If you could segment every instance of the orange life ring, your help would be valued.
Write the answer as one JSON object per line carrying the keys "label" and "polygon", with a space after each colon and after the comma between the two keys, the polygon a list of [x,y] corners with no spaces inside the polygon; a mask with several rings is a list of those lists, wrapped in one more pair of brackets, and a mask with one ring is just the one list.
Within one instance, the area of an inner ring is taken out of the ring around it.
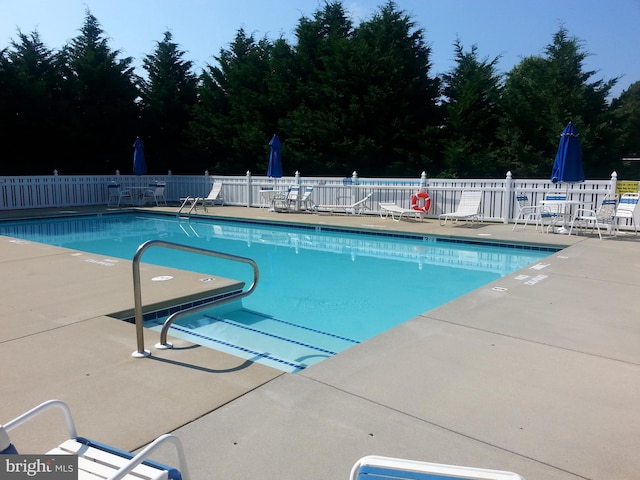
{"label": "orange life ring", "polygon": [[431,201],[430,197],[427,192],[421,191],[412,195],[411,200],[411,209],[419,211],[426,212],[430,209]]}

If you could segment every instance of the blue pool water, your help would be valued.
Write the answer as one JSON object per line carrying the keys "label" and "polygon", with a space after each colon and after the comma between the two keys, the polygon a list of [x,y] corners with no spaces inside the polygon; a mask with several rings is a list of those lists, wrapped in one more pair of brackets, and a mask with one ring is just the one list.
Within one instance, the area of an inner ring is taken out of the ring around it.
{"label": "blue pool water", "polygon": [[[0,234],[117,258],[131,260],[140,244],[151,239],[159,239],[252,258],[260,268],[260,281],[254,294],[242,300],[241,308],[222,307],[176,321],[169,334],[289,371],[298,371],[306,367],[514,271],[525,267],[550,254],[551,249],[501,246],[459,242],[441,238],[375,233],[363,234],[333,228],[310,226],[286,227],[262,223],[197,219],[186,220],[164,215],[110,214],[106,215],[0,223]],[[252,271],[247,265],[161,248],[151,249],[144,253],[144,262],[246,281],[248,286],[252,280]],[[159,329],[159,322],[147,322],[150,328]]]}

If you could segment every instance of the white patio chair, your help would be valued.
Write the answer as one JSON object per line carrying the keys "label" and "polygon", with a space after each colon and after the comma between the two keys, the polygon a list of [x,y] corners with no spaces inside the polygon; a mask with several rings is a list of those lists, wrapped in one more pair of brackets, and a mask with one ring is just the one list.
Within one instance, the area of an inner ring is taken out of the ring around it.
{"label": "white patio chair", "polygon": [[313,209],[314,205],[314,203],[311,198],[311,194],[313,193],[314,186],[306,186],[303,194],[300,200],[300,203],[305,210],[309,210]]}
{"label": "white patio chair", "polygon": [[122,204],[127,203],[133,206],[133,197],[131,191],[127,189],[122,189],[120,184],[114,182],[107,185],[108,191],[108,201],[107,206],[112,206],[119,207],[122,202]]}
{"label": "white patio chair", "polygon": [[552,229],[559,225],[564,225],[565,221],[566,203],[567,197],[565,193],[558,193],[554,192],[546,194],[544,200],[538,208],[538,213],[536,223],[536,230],[540,226],[544,234],[546,225],[547,234]]}
{"label": "white patio chair", "polygon": [[636,236],[638,232],[634,216],[635,210],[637,206],[640,194],[636,193],[624,193],[620,199],[620,201],[616,209],[615,216],[615,224],[616,232],[619,232],[619,219],[631,220],[631,224],[634,228]]}
{"label": "white patio chair", "polygon": [[[295,209],[298,203],[300,196],[300,186],[295,185],[290,188],[288,193],[286,197],[279,205],[282,209],[286,209],[288,211]],[[278,208],[278,205],[275,206]]]}
{"label": "white patio chair", "polygon": [[143,203],[150,201],[155,202],[156,206],[165,205],[166,207],[167,203],[164,194],[166,184],[162,182],[157,182],[159,183],[149,185],[149,188],[143,192]]}
{"label": "white patio chair", "polygon": [[517,231],[518,221],[523,220],[522,230],[526,229],[527,224],[531,221],[536,222],[536,230],[538,226],[537,222],[539,213],[540,206],[532,205],[527,194],[521,193],[516,196],[516,198],[518,205],[518,214],[515,221],[512,231]]}
{"label": "white patio chair", "polygon": [[380,456],[366,456],[357,461],[350,472],[350,480],[473,480],[524,480],[521,476],[513,472],[462,466],[440,464]]}
{"label": "white patio chair", "polygon": [[270,211],[289,211],[294,208],[298,201],[300,189],[300,187],[296,185],[290,187],[286,190],[281,190],[275,191],[273,197],[272,195]]}
{"label": "white patio chair", "polygon": [[[9,435],[10,431],[43,412],[52,408],[56,407],[62,410],[69,435],[69,439],[48,451],[41,453],[48,455],[78,455],[77,479],[81,480],[98,479],[106,479],[111,480],[127,478],[165,480],[189,480],[185,456],[180,440],[176,436],[168,434],[160,436],[137,454],[130,453],[77,435],[76,428],[69,407],[63,402],[59,400],[50,400],[35,407],[5,424],[0,426],[0,454],[10,455],[19,453],[17,447],[11,443]],[[175,448],[175,453],[179,463],[179,469],[158,463],[150,458],[151,454],[167,443],[172,443]],[[28,451],[32,454],[37,452]]]}
{"label": "white patio chair", "polygon": [[596,228],[600,239],[602,239],[601,227],[606,228],[608,232],[615,233],[614,220],[618,198],[618,194],[608,193],[604,198],[597,210],[578,208],[573,217],[569,231],[570,236],[575,227],[578,234],[581,229],[585,229],[591,228],[592,232]]}
{"label": "white patio chair", "polygon": [[444,213],[439,216],[441,226],[445,225],[448,219],[450,219],[456,222],[459,220],[464,219],[468,225],[470,220],[472,225],[474,221],[480,221],[480,207],[482,196],[482,191],[478,190],[463,190],[458,206],[455,212],[448,213]]}

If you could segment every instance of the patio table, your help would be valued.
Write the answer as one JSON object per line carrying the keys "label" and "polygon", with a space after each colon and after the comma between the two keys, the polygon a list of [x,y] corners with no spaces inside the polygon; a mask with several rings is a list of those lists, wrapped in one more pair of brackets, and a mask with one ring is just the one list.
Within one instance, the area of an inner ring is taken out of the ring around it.
{"label": "patio table", "polygon": [[259,190],[260,195],[266,207],[267,205],[271,211],[275,211],[275,205],[277,201],[285,200],[288,194],[288,190],[274,189]]}
{"label": "patio table", "polygon": [[556,232],[554,229],[554,233],[568,234],[567,224],[572,219],[573,207],[587,205],[591,206],[592,202],[587,202],[576,200],[566,200],[544,199],[539,202],[542,207],[553,207],[553,209],[562,222],[561,226]]}
{"label": "patio table", "polygon": [[131,198],[133,205],[138,206],[142,206],[146,204],[145,198],[150,201],[154,198],[149,196],[145,197],[145,192],[155,189],[155,184],[147,184],[143,185],[139,184],[135,184],[133,185],[122,185],[123,190],[128,190],[131,194]]}

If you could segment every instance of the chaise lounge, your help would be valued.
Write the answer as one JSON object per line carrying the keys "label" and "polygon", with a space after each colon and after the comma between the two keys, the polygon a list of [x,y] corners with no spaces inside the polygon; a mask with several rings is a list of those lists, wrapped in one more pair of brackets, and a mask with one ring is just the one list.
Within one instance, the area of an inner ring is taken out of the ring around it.
{"label": "chaise lounge", "polygon": [[217,202],[224,206],[224,199],[221,192],[222,186],[222,182],[215,180],[207,197],[188,196],[188,197],[180,199],[181,203],[178,213],[182,212],[183,208],[188,205],[190,206],[188,213],[196,210],[198,205],[202,206],[207,213],[207,205],[213,205]]}
{"label": "chaise lounge", "polygon": [[357,461],[351,471],[350,480],[475,480],[523,480],[521,476],[513,472],[461,466],[439,464],[379,456],[366,456]]}
{"label": "chaise lounge", "polygon": [[422,221],[426,212],[422,210],[418,210],[410,208],[409,209],[401,207],[396,204],[392,202],[380,202],[379,204],[381,217],[387,217],[391,215],[392,220],[399,222],[405,215],[408,217],[414,214],[416,220],[420,219]]}
{"label": "chaise lounge", "polygon": [[[75,425],[69,408],[66,403],[59,400],[50,400],[35,407],[5,424],[0,426],[0,455],[18,454],[17,449],[11,442],[8,432],[21,425],[43,412],[55,407],[59,408],[63,412],[69,436],[67,440],[47,452],[46,455],[78,455],[77,473],[78,480],[106,479],[111,480],[127,479],[150,480],[189,480],[185,457],[181,443],[176,436],[168,434],[161,436],[144,448],[136,455],[77,435]],[[180,466],[179,470],[149,459],[151,454],[167,443],[173,443]]]}
{"label": "chaise lounge", "polygon": [[478,190],[463,190],[461,198],[456,211],[439,215],[440,223],[441,225],[445,225],[448,219],[456,222],[459,220],[465,220],[468,225],[469,222],[480,221],[480,207],[482,196],[482,191]]}
{"label": "chaise lounge", "polygon": [[352,204],[348,205],[335,204],[333,205],[314,205],[313,209],[317,212],[323,211],[331,213],[337,212],[338,213],[351,213],[355,215],[359,215],[369,208],[366,203],[373,195],[373,191],[360,200]]}

